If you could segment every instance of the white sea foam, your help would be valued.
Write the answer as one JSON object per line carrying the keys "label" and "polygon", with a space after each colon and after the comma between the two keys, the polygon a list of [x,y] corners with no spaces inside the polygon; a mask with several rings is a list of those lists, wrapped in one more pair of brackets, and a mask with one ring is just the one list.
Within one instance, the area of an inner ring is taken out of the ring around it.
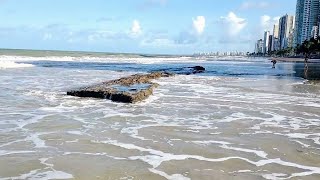
{"label": "white sea foam", "polygon": [[5,156],[15,154],[24,154],[35,153],[35,151],[12,151],[0,150],[0,156]]}
{"label": "white sea foam", "polygon": [[184,176],[180,174],[177,174],[169,175],[166,173],[162,171],[157,170],[152,168],[149,168],[149,171],[155,174],[157,174],[164,177],[169,180],[191,180],[191,179]]}
{"label": "white sea foam", "polygon": [[[108,56],[104,57],[82,56],[77,57],[71,56],[45,56],[41,57],[25,56],[13,56],[4,55],[0,56],[0,61],[12,61],[16,62],[31,61],[45,61],[43,60],[50,61],[67,61],[88,62],[108,62],[113,63],[111,62],[117,63],[121,62],[122,63],[130,63],[149,64],[154,64],[164,62],[182,62],[180,61],[187,62],[193,62],[195,59],[192,57],[140,57],[118,56]],[[204,62],[207,60],[205,59],[198,59],[197,62]]]}
{"label": "white sea foam", "polygon": [[[93,141],[96,143],[104,143],[113,145],[130,150],[138,150],[142,152],[147,152],[151,155],[139,156],[133,156],[128,159],[135,160],[140,160],[152,165],[153,168],[150,170],[154,170],[159,174],[163,174],[165,178],[168,175],[165,173],[159,173],[159,170],[155,170],[158,167],[164,162],[168,161],[172,161],[174,160],[179,161],[189,159],[193,159],[201,161],[216,162],[221,162],[236,159],[242,160],[254,165],[258,167],[264,166],[270,164],[276,164],[284,166],[292,167],[300,169],[305,171],[299,173],[295,173],[291,174],[289,178],[281,178],[283,179],[287,179],[295,177],[302,177],[308,175],[316,174],[320,174],[320,167],[307,166],[294,163],[281,160],[280,158],[276,159],[269,159],[254,161],[241,157],[227,157],[215,159],[207,158],[201,156],[195,155],[176,155],[168,153],[165,153],[161,151],[148,148],[140,147],[133,144],[129,144],[121,143],[117,141],[113,140],[106,141]],[[260,154],[261,156],[266,157],[266,154]]]}
{"label": "white sea foam", "polygon": [[80,131],[68,131],[67,133],[74,135],[83,135],[84,133]]}
{"label": "white sea foam", "polygon": [[66,152],[62,155],[73,155],[75,154],[80,155],[95,156],[102,156],[117,160],[127,160],[127,158],[117,157],[109,155],[106,153],[93,153],[77,152]]}
{"label": "white sea foam", "polygon": [[218,146],[224,149],[226,149],[238,151],[249,153],[253,153],[262,158],[267,158],[267,156],[268,154],[263,151],[256,150],[243,148],[237,147],[228,146],[232,144],[232,143],[221,141],[194,141],[192,142],[198,144],[202,145],[219,144],[221,144]]}
{"label": "white sea foam", "polygon": [[0,70],[3,69],[7,69],[22,68],[29,68],[34,66],[30,64],[18,63],[11,61],[4,61],[0,60]]}
{"label": "white sea foam", "polygon": [[45,141],[40,138],[39,136],[45,134],[50,134],[48,133],[35,133],[30,135],[24,140],[29,141],[33,142],[33,143],[35,146],[35,148],[46,148],[47,146],[45,145]]}
{"label": "white sea foam", "polygon": [[0,180],[17,180],[26,179],[41,180],[58,179],[69,179],[73,178],[73,175],[69,174],[65,172],[59,171],[50,171],[38,172],[42,170],[38,169],[36,170],[30,171],[29,173],[23,174],[19,176],[15,177],[0,178]]}

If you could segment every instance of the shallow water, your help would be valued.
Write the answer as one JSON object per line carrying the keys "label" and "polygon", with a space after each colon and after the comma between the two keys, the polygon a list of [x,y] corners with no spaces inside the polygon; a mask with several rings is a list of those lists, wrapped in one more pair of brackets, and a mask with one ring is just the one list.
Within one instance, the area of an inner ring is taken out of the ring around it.
{"label": "shallow water", "polygon": [[307,82],[296,76],[295,64],[285,63],[272,70],[270,63],[262,61],[257,62],[211,61],[190,63],[204,66],[209,70],[205,74],[188,76],[182,75],[156,80],[160,85],[146,102],[135,104],[123,104],[97,99],[71,97],[65,95],[67,90],[118,78],[139,72],[146,72],[158,69],[183,67],[191,64],[178,62],[172,63],[141,64],[137,63],[113,64],[106,62],[70,62],[43,61],[23,62],[35,66],[24,68],[10,68],[0,70],[0,179],[167,179],[316,179],[320,179],[320,85],[315,82]]}

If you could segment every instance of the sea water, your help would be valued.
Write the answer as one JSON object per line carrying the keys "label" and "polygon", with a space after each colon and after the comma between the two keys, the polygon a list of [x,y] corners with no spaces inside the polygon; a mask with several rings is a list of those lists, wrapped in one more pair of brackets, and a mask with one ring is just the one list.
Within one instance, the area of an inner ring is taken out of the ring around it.
{"label": "sea water", "polygon": [[[178,180],[197,179],[320,179],[320,85],[315,81],[307,81],[299,76],[304,64],[278,63],[276,69],[271,68],[272,64],[266,59],[213,59],[138,57],[87,58],[83,57],[23,57],[3,56],[0,63],[0,179],[160,179]],[[177,75],[173,77],[164,78],[154,81],[160,85],[148,100],[136,104],[123,104],[101,99],[71,97],[65,94],[69,90],[114,79],[137,73],[145,73],[163,69],[173,70],[200,64],[207,69],[206,73],[194,75]]]}

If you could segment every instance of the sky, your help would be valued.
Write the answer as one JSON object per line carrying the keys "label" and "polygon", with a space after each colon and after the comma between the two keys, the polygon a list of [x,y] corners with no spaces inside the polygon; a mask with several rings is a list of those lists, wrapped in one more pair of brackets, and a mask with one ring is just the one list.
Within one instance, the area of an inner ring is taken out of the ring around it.
{"label": "sky", "polygon": [[295,15],[296,0],[0,0],[0,48],[28,49],[63,50],[94,51],[103,52],[130,53],[161,54],[192,54],[197,52],[236,51],[253,52],[256,40],[262,38],[265,30],[272,31],[273,25],[278,22],[278,18],[286,14]]}

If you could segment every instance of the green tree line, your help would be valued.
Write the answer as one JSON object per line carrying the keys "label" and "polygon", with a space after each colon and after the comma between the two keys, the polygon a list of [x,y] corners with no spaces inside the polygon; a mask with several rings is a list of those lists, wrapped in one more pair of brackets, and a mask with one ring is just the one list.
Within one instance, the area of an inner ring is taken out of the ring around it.
{"label": "green tree line", "polygon": [[288,47],[288,48],[276,51],[273,51],[268,54],[271,56],[290,57],[295,56],[302,56],[306,59],[304,60],[307,61],[313,56],[317,56],[320,55],[320,39],[315,39],[313,38],[308,41],[307,40],[302,43],[301,45],[297,45],[296,47]]}

